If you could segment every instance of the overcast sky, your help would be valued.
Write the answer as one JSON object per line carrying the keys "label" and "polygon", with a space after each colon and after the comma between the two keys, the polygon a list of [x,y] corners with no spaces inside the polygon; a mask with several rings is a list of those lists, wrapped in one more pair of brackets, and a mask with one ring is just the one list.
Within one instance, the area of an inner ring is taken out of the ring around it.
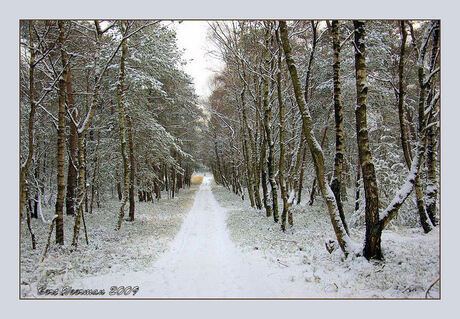
{"label": "overcast sky", "polygon": [[181,49],[185,49],[184,57],[188,62],[188,63],[184,70],[193,78],[197,94],[203,98],[207,98],[210,94],[209,82],[213,74],[217,70],[219,70],[222,64],[214,58],[207,54],[210,49],[212,49],[212,45],[207,40],[208,21],[184,21],[181,23],[173,23],[177,33],[178,44]]}

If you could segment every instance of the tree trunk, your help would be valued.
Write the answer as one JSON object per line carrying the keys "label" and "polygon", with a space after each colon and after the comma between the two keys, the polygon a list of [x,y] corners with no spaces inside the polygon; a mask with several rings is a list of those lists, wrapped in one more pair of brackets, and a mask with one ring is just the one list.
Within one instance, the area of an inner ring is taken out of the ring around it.
{"label": "tree trunk", "polygon": [[[120,61],[120,68],[118,84],[118,91],[117,95],[118,109],[119,126],[120,134],[121,152],[123,167],[123,193],[122,202],[120,208],[116,230],[120,229],[122,224],[125,212],[124,210],[127,202],[128,201],[130,181],[129,176],[129,171],[127,154],[125,124],[125,108],[123,98],[124,92],[125,66],[125,62],[128,54],[127,39],[122,40],[122,53]],[[126,23],[124,20],[122,23],[122,29],[123,35],[126,31]]]}
{"label": "tree trunk", "polygon": [[[68,138],[69,156],[69,161],[67,179],[66,208],[66,215],[75,215],[75,189],[77,185],[77,149],[78,137],[77,128],[73,121],[69,120],[70,134]],[[62,57],[64,65],[66,65],[66,74],[65,79],[67,98],[67,109],[74,119],[77,120],[77,112],[75,108],[73,95],[70,64],[68,62],[68,56],[64,49],[62,52]]]}
{"label": "tree trunk", "polygon": [[340,47],[339,24],[338,20],[333,20],[331,30],[333,45],[333,78],[334,88],[333,93],[335,117],[336,147],[334,166],[334,176],[331,184],[331,188],[334,194],[341,219],[347,234],[349,234],[348,227],[345,218],[341,197],[344,149],[344,133],[343,122],[342,101],[341,92],[340,69]]}
{"label": "tree trunk", "polygon": [[347,255],[353,250],[351,238],[347,235],[340,218],[334,196],[326,180],[324,165],[324,156],[321,148],[313,133],[313,122],[303,96],[296,66],[291,54],[291,49],[288,36],[287,26],[285,21],[279,21],[281,38],[288,68],[293,86],[296,100],[298,105],[302,120],[302,124],[303,132],[312,155],[316,173],[317,180],[323,197],[326,203],[333,227],[339,244],[343,252]]}
{"label": "tree trunk", "polygon": [[[324,128],[320,146],[321,146],[321,149],[323,149],[326,139],[327,135],[328,127],[329,129],[328,123],[330,115],[332,111],[332,107],[331,107],[328,112],[327,115]],[[314,200],[316,192],[316,177],[313,181],[311,190],[310,195],[309,206],[313,205]]]}
{"label": "tree trunk", "polygon": [[268,146],[268,156],[267,161],[269,184],[270,182],[271,190],[272,207],[274,222],[277,223],[279,219],[278,206],[278,192],[275,177],[275,171],[274,144],[272,135],[271,124],[272,119],[271,106],[269,99],[269,93],[270,71],[271,49],[270,51],[271,43],[271,27],[269,21],[265,28],[266,28],[265,41],[266,51],[265,53],[264,68],[269,73],[264,75],[263,91],[264,121],[265,134]]}
{"label": "tree trunk", "polygon": [[364,256],[368,259],[374,258],[377,259],[382,259],[381,244],[381,232],[378,227],[379,221],[379,206],[378,189],[374,166],[369,145],[369,138],[367,126],[367,92],[368,94],[365,42],[365,35],[364,22],[355,20],[353,21],[355,32],[355,69],[356,79],[357,101],[355,112],[356,120],[356,126],[359,160],[361,165],[365,195],[365,214],[366,228],[365,237]]}
{"label": "tree trunk", "polygon": [[130,177],[129,200],[129,219],[130,221],[134,221],[135,209],[134,187],[135,179],[135,160],[134,153],[133,134],[132,121],[130,116],[126,116],[128,128],[129,147],[129,151],[130,157],[129,155],[130,165]]}
{"label": "tree trunk", "polygon": [[285,143],[284,137],[285,131],[285,114],[284,103],[282,95],[281,77],[282,69],[282,54],[280,41],[279,36],[278,30],[276,34],[278,45],[279,50],[278,57],[278,71],[276,75],[277,87],[277,95],[279,107],[279,143],[280,147],[279,164],[278,168],[279,170],[279,182],[281,191],[281,195],[283,202],[283,208],[281,216],[281,228],[283,232],[286,230],[286,222],[290,204],[288,201],[288,197],[285,179],[284,176],[285,147],[284,143]]}
{"label": "tree trunk", "polygon": [[261,170],[261,181],[263,193],[263,204],[266,211],[266,217],[271,217],[272,215],[272,206],[270,205],[270,201],[269,194],[267,186],[266,153],[266,150],[267,142],[265,137],[262,138],[262,143],[260,151],[260,161],[259,165]]}
{"label": "tree trunk", "polygon": [[[305,169],[305,164],[307,151],[306,147],[303,147],[302,153],[302,157],[301,161],[299,178],[298,181],[297,200],[297,201],[298,206],[301,202],[302,194],[303,184]],[[313,199],[311,201],[313,204]]]}
{"label": "tree trunk", "polygon": [[28,168],[29,168],[32,160],[34,148],[34,124],[36,108],[35,97],[35,81],[34,77],[35,73],[35,57],[34,40],[33,20],[29,20],[29,34],[30,50],[29,73],[29,94],[30,110],[28,122],[28,152],[27,157],[21,165],[20,170],[20,186],[21,188],[20,195],[19,212],[20,218],[22,221],[24,207],[26,198],[27,188],[26,176]]}
{"label": "tree trunk", "polygon": [[[247,170],[247,177],[248,183],[247,187],[250,199],[251,207],[255,207],[254,192],[253,169],[251,164],[252,154],[249,139],[250,139],[249,134],[249,129],[246,110],[246,98],[245,100],[246,85],[243,80],[243,89],[241,93],[241,111],[243,123],[243,142],[245,155],[245,159]],[[244,79],[244,72],[243,77]]]}
{"label": "tree trunk", "polygon": [[[438,125],[436,124],[438,120],[437,116],[433,116],[430,122],[429,128],[427,130],[428,139],[427,144],[427,192],[426,211],[431,222],[435,227],[438,223],[436,214],[437,208],[438,187],[437,174],[437,141]],[[438,22],[437,20],[433,32],[433,43],[430,67],[430,72],[433,72],[436,65],[437,58],[439,53],[439,35],[440,31]],[[430,95],[426,102],[431,103],[434,94],[430,91]],[[438,108],[431,108],[431,114],[438,114]],[[428,83],[430,89],[432,90],[432,83],[434,80],[434,75]]]}
{"label": "tree trunk", "polygon": [[404,20],[400,21],[401,40],[400,57],[398,69],[398,77],[399,81],[398,90],[398,112],[400,127],[400,135],[403,152],[406,164],[409,169],[412,158],[410,143],[408,133],[406,120],[404,103],[406,86],[404,80],[405,51],[405,46],[407,37],[407,33]]}
{"label": "tree trunk", "polygon": [[[62,245],[64,244],[63,208],[66,189],[65,178],[65,136],[66,132],[65,105],[65,84],[66,72],[64,68],[64,72],[61,79],[59,79],[59,92],[58,115],[58,128],[57,151],[57,186],[58,190],[57,194],[55,210],[56,217],[56,243]],[[59,43],[61,51],[62,64],[65,69],[66,64],[63,45],[64,43],[64,23],[61,19],[58,23],[60,32],[59,35]]]}
{"label": "tree trunk", "polygon": [[355,213],[359,210],[359,206],[360,190],[361,184],[360,186],[361,174],[361,169],[359,161],[359,158],[358,160],[357,169],[355,185],[355,207],[354,209]]}
{"label": "tree trunk", "polygon": [[[417,63],[418,71],[419,88],[418,117],[418,133],[419,137],[423,136],[426,123],[426,116],[425,111],[426,107],[427,89],[430,82],[425,82],[425,55],[429,39],[436,26],[436,22],[431,22],[426,31],[419,51],[419,55]],[[432,230],[432,225],[425,208],[422,186],[419,174],[417,174],[414,185],[415,189],[417,205],[421,224],[426,234]]]}
{"label": "tree trunk", "polygon": [[98,130],[97,135],[97,141],[95,150],[94,163],[93,173],[91,187],[91,197],[90,208],[89,212],[92,213],[93,211],[94,202],[95,196],[96,186],[99,182],[97,176],[98,178],[99,167],[100,163],[99,158],[99,151],[100,137],[100,133]]}

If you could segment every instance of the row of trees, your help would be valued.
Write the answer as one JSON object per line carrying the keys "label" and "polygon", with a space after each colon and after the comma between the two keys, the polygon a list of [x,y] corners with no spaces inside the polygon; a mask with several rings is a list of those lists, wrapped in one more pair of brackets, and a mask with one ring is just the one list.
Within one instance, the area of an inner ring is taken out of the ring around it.
{"label": "row of trees", "polygon": [[20,219],[25,215],[34,248],[36,244],[29,218],[43,218],[42,207],[55,206],[55,215],[51,223],[50,236],[55,226],[56,244],[64,245],[64,213],[74,216],[73,246],[77,247],[82,221],[86,235],[85,212],[90,212],[111,194],[120,199],[120,207],[113,225],[119,230],[128,210],[128,221],[135,219],[135,196],[141,201],[152,201],[161,197],[161,191],[166,189],[172,198],[180,188],[190,184],[190,178],[195,165],[192,154],[204,121],[190,77],[183,71],[182,53],[177,47],[174,29],[164,21],[115,21],[23,20],[20,24],[21,43],[20,50],[20,125],[21,129],[20,198]]}
{"label": "row of trees", "polygon": [[[309,182],[311,206],[318,190],[327,208],[338,243],[345,255],[356,254],[382,259],[381,233],[397,215],[403,204],[407,211],[417,211],[420,224],[427,233],[437,225],[438,206],[439,90],[440,21],[239,21],[210,23],[211,36],[226,67],[215,77],[213,92],[209,99],[210,119],[207,133],[212,151],[207,160],[217,182],[244,198],[247,193],[252,207],[265,210],[267,216],[280,223],[283,231],[293,223],[292,205],[301,203],[302,191]],[[356,217],[362,209],[360,197],[364,200],[365,241],[361,246],[352,238],[346,216]],[[347,190],[355,185],[355,196],[347,196]],[[415,201],[406,201],[415,188]],[[351,211],[346,211],[347,203],[354,200]]]}

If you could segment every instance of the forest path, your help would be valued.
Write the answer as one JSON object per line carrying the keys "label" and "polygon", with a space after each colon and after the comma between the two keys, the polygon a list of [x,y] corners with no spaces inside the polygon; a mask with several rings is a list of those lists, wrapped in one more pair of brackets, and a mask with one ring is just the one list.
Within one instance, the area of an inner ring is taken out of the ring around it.
{"label": "forest path", "polygon": [[114,285],[139,286],[139,291],[134,297],[161,298],[264,298],[274,297],[303,296],[313,294],[305,291],[305,285],[299,286],[299,282],[294,283],[289,280],[291,274],[287,270],[260,257],[243,252],[231,241],[226,224],[226,212],[215,199],[210,187],[212,180],[212,176],[205,176],[190,211],[187,215],[179,232],[167,252],[156,261],[152,267],[141,272],[123,273],[114,273],[102,276],[89,278],[73,283],[72,287],[97,289],[105,288],[108,295],[109,287]]}

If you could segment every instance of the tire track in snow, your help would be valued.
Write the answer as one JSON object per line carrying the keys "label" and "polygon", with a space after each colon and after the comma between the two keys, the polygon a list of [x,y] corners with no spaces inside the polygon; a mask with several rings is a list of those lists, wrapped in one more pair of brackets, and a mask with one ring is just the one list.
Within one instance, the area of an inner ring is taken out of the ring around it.
{"label": "tire track in snow", "polygon": [[156,298],[270,298],[296,296],[305,296],[306,287],[298,282],[294,283],[288,280],[290,273],[263,259],[243,252],[231,241],[226,224],[226,210],[219,205],[210,188],[212,176],[205,176],[190,211],[185,218],[180,230],[167,252],[162,256],[149,268],[144,271],[127,273],[114,273],[102,276],[86,278],[71,284],[76,288],[105,288],[108,293],[110,286],[133,286],[137,285],[141,288],[135,297]]}

